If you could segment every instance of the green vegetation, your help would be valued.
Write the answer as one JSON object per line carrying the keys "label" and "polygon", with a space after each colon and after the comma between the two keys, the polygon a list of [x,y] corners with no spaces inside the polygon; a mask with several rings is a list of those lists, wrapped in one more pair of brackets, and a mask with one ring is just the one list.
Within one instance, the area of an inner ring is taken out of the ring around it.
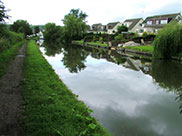
{"label": "green vegetation", "polygon": [[96,45],[108,47],[108,44],[97,42],[87,42],[87,44]]}
{"label": "green vegetation", "polygon": [[63,27],[59,26],[58,25],[57,27],[55,23],[49,23],[45,25],[45,30],[43,34],[44,34],[44,40],[45,46],[51,47],[54,48],[58,46],[62,46],[61,45],[64,41],[64,32]]}
{"label": "green vegetation", "polygon": [[7,69],[11,61],[15,56],[18,51],[23,44],[24,43],[26,42],[24,41],[20,41],[22,42],[19,42],[12,46],[8,49],[2,53],[0,53],[0,77],[2,77],[7,71]]}
{"label": "green vegetation", "polygon": [[10,27],[11,30],[18,33],[22,33],[26,36],[25,37],[28,35],[29,35],[33,34],[30,24],[25,20],[18,20],[14,22]]}
{"label": "green vegetation", "polygon": [[136,46],[124,47],[126,48],[139,51],[146,52],[151,52],[152,53],[154,48],[152,47],[154,46],[148,46],[150,45],[146,46]]}
{"label": "green vegetation", "polygon": [[5,7],[3,2],[0,0],[0,22],[4,22],[6,18],[7,19],[10,17],[7,15],[7,11],[8,11]]}
{"label": "green vegetation", "polygon": [[167,25],[159,32],[155,39],[153,43],[154,49],[154,50],[153,54],[154,58],[161,58],[168,59],[181,53],[182,51],[182,24],[179,24],[174,22]]}
{"label": "green vegetation", "polygon": [[64,19],[63,19],[65,34],[65,39],[67,42],[71,42],[73,40],[78,40],[82,38],[84,33],[86,33],[86,31],[88,28],[87,24],[86,26],[86,22],[85,20],[87,16],[86,13],[84,13],[78,9],[72,9],[68,15],[65,15]]}
{"label": "green vegetation", "polygon": [[117,33],[120,34],[123,32],[128,32],[128,27],[124,25],[120,26],[117,28]]}
{"label": "green vegetation", "polygon": [[24,128],[26,135],[37,136],[37,135],[48,136],[86,136],[84,135],[91,136],[101,136],[109,135],[98,123],[94,118],[89,115],[93,111],[87,107],[83,102],[78,100],[76,95],[73,94],[64,84],[55,73],[52,68],[44,58],[38,48],[32,40],[28,45],[27,50],[27,57],[25,61],[25,65],[23,73],[24,77],[23,84],[23,94],[25,103],[24,114],[25,118],[24,119]]}

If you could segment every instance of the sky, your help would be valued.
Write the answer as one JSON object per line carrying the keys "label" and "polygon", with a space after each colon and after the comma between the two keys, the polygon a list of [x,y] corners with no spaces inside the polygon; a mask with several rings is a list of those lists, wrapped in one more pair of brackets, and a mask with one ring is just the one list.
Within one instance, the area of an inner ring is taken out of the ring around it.
{"label": "sky", "polygon": [[35,25],[43,25],[49,22],[54,23],[58,25],[63,25],[62,20],[66,14],[68,14],[71,9],[80,9],[88,15],[87,20],[87,24],[91,25],[97,23],[102,23],[104,26],[110,22],[115,22],[117,21],[122,22],[126,19],[137,18],[142,17],[144,20],[148,16],[173,13],[182,13],[182,0],[64,0],[66,1],[60,0],[2,0],[6,8],[10,9],[8,14],[12,17],[6,22],[11,23],[19,19],[27,20],[30,24]]}

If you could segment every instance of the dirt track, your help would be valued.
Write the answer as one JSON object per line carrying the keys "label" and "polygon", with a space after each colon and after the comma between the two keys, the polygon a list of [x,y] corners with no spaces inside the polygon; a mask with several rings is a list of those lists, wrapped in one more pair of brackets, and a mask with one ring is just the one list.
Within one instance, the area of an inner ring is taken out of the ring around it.
{"label": "dirt track", "polygon": [[2,78],[0,81],[0,136],[19,136],[23,135],[23,131],[20,125],[20,120],[22,117],[21,113],[22,99],[21,92],[21,88],[20,84],[22,79],[22,73],[25,55],[26,55],[26,45],[23,45],[15,59],[12,63],[6,75],[2,77]]}

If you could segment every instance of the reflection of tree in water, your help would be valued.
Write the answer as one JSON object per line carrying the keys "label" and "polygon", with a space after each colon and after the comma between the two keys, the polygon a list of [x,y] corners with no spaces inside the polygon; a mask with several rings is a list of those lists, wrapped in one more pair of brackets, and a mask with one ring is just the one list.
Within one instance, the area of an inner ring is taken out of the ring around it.
{"label": "reflection of tree in water", "polygon": [[182,64],[181,64],[178,62],[170,61],[154,60],[152,64],[152,76],[155,80],[160,86],[169,90],[169,91],[173,91],[179,96],[175,99],[180,103],[180,111],[182,114]]}
{"label": "reflection of tree in water", "polygon": [[78,46],[75,45],[71,46],[64,48],[64,53],[63,53],[64,55],[63,60],[62,60],[64,65],[66,66],[64,67],[67,67],[71,73],[76,73],[86,68],[85,64],[84,64],[86,57],[87,59],[88,53],[89,52],[87,52],[83,49],[80,47],[76,47]]}
{"label": "reflection of tree in water", "polygon": [[44,43],[43,45],[45,48],[45,52],[46,50],[45,54],[48,56],[55,56],[55,54],[60,54],[62,51],[62,47],[64,47],[60,44],[61,45],[56,44],[58,45],[48,44]]}

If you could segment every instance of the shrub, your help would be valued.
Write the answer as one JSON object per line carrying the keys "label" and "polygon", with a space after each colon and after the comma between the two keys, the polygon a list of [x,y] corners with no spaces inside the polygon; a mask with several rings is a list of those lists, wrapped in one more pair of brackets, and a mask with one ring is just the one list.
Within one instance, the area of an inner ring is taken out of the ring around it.
{"label": "shrub", "polygon": [[10,47],[10,44],[8,40],[4,38],[0,38],[0,53],[4,51],[5,50]]}
{"label": "shrub", "polygon": [[173,56],[177,55],[178,53],[182,52],[182,25],[174,22],[167,25],[159,32],[155,39],[153,43],[154,49],[154,50],[153,54],[154,58],[163,58],[167,59],[172,57]]}
{"label": "shrub", "polygon": [[142,36],[143,38],[147,37],[148,33],[147,32],[143,32]]}

